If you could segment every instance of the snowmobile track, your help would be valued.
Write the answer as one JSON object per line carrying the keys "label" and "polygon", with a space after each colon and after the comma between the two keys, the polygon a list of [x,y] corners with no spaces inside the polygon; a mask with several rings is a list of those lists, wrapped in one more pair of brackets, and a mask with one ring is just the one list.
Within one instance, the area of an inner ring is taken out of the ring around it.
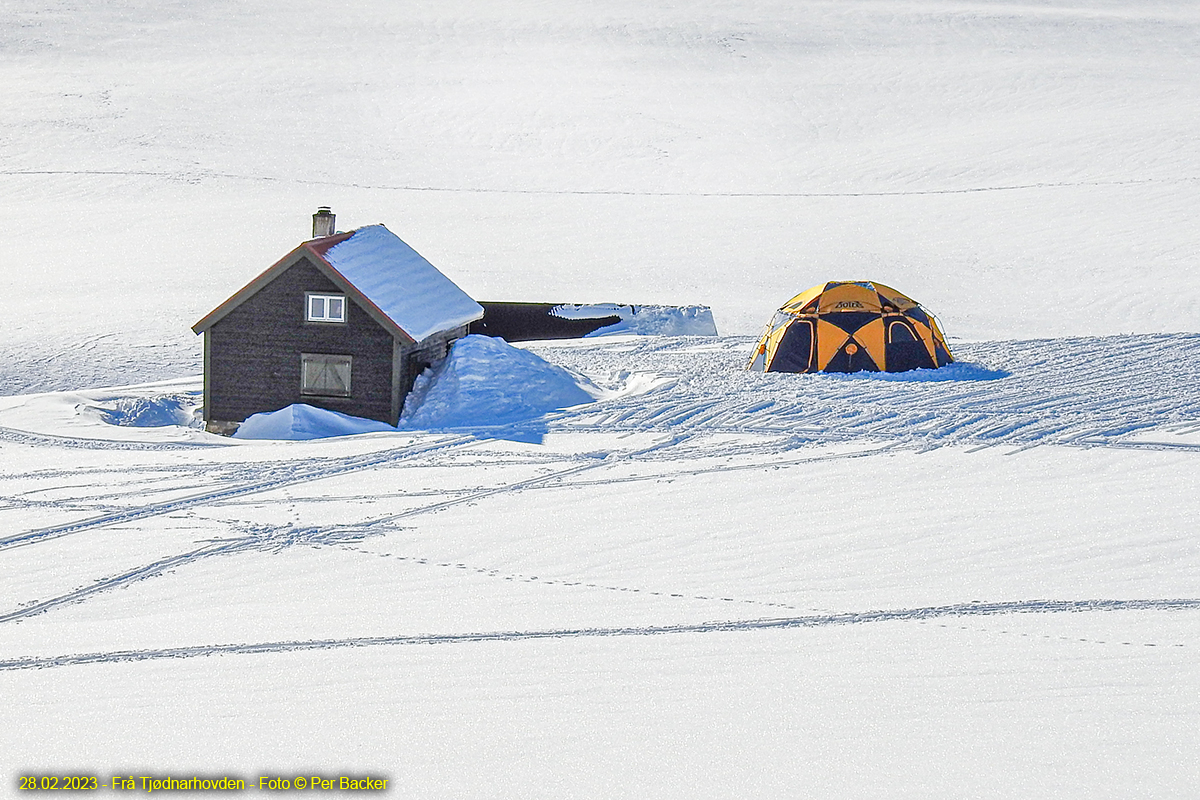
{"label": "snowmobile track", "polygon": [[477,442],[478,438],[471,435],[458,435],[440,439],[430,443],[423,443],[361,455],[332,459],[332,463],[302,462],[292,470],[273,475],[266,479],[220,488],[189,497],[145,505],[74,522],[32,530],[0,539],[0,551],[89,530],[162,515],[198,506],[207,505],[227,499],[267,491],[286,486],[318,480],[378,466],[404,458],[428,454]]}
{"label": "snowmobile track", "polygon": [[910,621],[920,622],[945,618],[992,617],[1005,615],[1136,611],[1189,612],[1200,610],[1200,599],[1146,599],[1142,600],[1037,600],[987,603],[963,603],[942,606],[798,616],[771,619],[725,620],[691,624],[597,628],[571,628],[525,631],[502,631],[452,634],[425,634],[186,646],[154,649],[114,651],[54,656],[38,656],[0,660],[0,671],[6,671],[221,655],[274,653],[362,647],[459,644],[620,637],[747,632]]}
{"label": "snowmobile track", "polygon": [[[491,496],[510,493],[559,482],[573,475],[612,463],[609,459],[592,458],[583,463],[509,484],[464,493],[451,498],[349,526],[331,527],[255,526],[251,535],[218,540],[184,553],[170,556],[49,599],[28,602],[17,609],[0,614],[0,624],[18,621],[64,605],[81,602],[92,596],[141,580],[151,578],[204,558],[246,551],[277,550],[297,544],[333,544],[360,539],[377,529],[414,516],[431,513]],[[230,497],[273,488],[284,484],[275,479],[262,485],[237,487],[184,500],[144,507],[139,514],[113,514],[90,521],[32,532],[44,539],[169,512]],[[320,471],[319,478],[376,465],[403,455],[414,455],[412,447],[399,452],[391,450]],[[682,435],[621,456],[628,459],[677,444],[689,436]],[[464,444],[464,439],[451,439],[416,449],[421,454],[455,447]],[[11,537],[14,547],[32,542],[18,537]],[[300,476],[292,483],[306,481],[314,478]]]}

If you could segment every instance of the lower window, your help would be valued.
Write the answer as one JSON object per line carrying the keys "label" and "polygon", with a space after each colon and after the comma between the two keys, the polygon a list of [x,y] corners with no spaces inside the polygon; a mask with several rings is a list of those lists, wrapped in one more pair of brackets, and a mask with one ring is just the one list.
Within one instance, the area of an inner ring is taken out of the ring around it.
{"label": "lower window", "polygon": [[302,354],[302,379],[301,394],[309,395],[350,397],[351,392],[352,356],[345,355]]}

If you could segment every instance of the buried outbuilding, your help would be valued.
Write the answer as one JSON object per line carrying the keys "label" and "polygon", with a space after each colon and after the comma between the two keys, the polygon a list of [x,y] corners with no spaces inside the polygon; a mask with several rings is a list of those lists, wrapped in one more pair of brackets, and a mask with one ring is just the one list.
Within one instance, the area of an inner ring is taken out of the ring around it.
{"label": "buried outbuilding", "polygon": [[851,282],[829,282],[817,285],[791,299],[775,313],[759,340],[747,369],[768,372],[839,372],[876,371],[899,372],[915,369],[941,367],[953,360],[936,320],[912,299],[885,285],[864,281]]}
{"label": "buried outbuilding", "polygon": [[204,334],[204,417],[208,431],[231,434],[246,417],[300,403],[396,425],[416,375],[446,354],[452,342],[465,335],[469,324],[483,316],[483,308],[407,244],[380,224],[334,234],[334,216],[324,207],[313,217],[314,238],[297,247],[194,325],[193,331]]}

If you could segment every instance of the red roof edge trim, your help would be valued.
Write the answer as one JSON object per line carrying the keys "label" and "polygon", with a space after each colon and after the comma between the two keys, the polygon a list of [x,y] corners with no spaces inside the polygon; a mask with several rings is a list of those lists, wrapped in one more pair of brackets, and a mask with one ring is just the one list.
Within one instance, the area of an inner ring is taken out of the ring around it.
{"label": "red roof edge trim", "polygon": [[355,231],[345,233],[341,233],[308,241],[303,245],[312,252],[323,259],[326,252],[334,246],[343,242],[350,238],[354,235]]}

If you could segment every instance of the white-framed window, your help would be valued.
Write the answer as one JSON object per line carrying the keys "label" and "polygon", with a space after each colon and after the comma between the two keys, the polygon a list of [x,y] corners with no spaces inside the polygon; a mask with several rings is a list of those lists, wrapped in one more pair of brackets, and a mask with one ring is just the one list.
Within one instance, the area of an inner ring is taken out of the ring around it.
{"label": "white-framed window", "polygon": [[346,319],[346,301],[344,295],[337,295],[306,293],[306,321],[315,322],[345,323]]}
{"label": "white-framed window", "polygon": [[302,353],[302,377],[301,394],[310,395],[351,397],[352,356],[345,355],[310,354]]}

